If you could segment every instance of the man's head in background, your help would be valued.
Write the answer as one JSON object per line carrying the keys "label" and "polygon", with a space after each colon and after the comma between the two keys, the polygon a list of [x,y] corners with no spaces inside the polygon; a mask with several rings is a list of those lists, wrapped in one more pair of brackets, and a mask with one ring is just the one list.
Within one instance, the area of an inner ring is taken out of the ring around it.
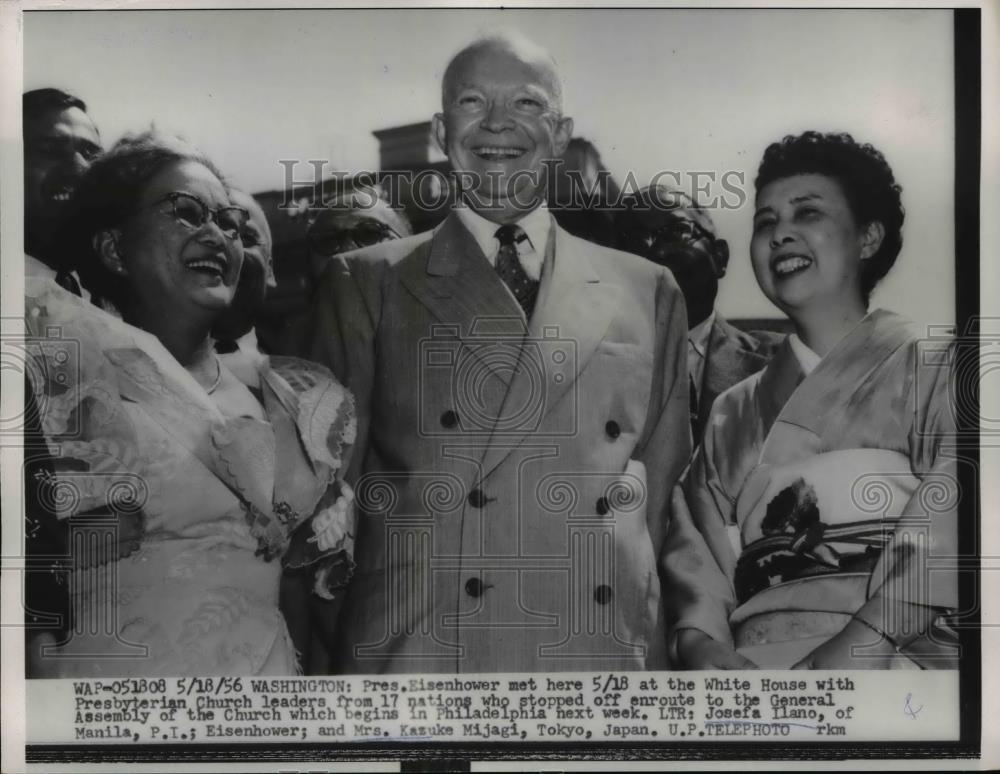
{"label": "man's head in background", "polygon": [[395,210],[381,197],[379,189],[366,187],[337,197],[312,217],[307,236],[310,252],[310,266],[313,278],[318,279],[329,260],[333,256],[372,245],[412,235],[412,229],[406,217],[402,212]]}
{"label": "man's head in background", "polygon": [[44,88],[26,92],[23,96],[25,251],[55,268],[63,259],[54,253],[57,224],[77,183],[92,162],[103,150],[98,129],[88,115],[83,101],[58,89]]}
{"label": "man's head in background", "polygon": [[726,240],[717,238],[714,224],[709,214],[684,192],[664,186],[649,186],[626,198],[626,209],[618,215],[620,248],[639,255],[670,270],[681,288],[687,308],[689,329],[707,319],[713,311],[718,289],[718,282],[725,274],[729,258],[729,248]]}

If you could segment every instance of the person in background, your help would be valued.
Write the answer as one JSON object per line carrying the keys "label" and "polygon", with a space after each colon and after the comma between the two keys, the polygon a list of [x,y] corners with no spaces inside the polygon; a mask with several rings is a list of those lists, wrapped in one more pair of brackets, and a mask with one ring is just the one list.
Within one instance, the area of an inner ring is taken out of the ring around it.
{"label": "person in background", "polygon": [[101,138],[84,102],[78,98],[56,88],[41,88],[24,93],[22,103],[24,158],[24,209],[25,275],[54,278],[71,292],[88,297],[87,289],[81,287],[75,266],[69,263],[69,258],[57,249],[60,219],[79,180],[102,151]]}
{"label": "person in background", "polygon": [[250,194],[234,189],[229,193],[233,203],[248,210],[249,218],[241,231],[244,260],[233,302],[214,325],[212,334],[216,341],[216,351],[223,363],[232,370],[256,370],[258,362],[263,356],[258,345],[254,324],[263,307],[267,291],[276,287],[272,258],[272,235],[266,216],[258,202]]}
{"label": "person in background", "polygon": [[315,593],[327,594],[350,576],[354,526],[350,490],[340,482],[339,471],[354,435],[352,400],[323,367],[285,357],[280,364],[263,360],[247,382],[229,370],[216,354],[211,329],[232,303],[245,257],[241,239],[250,216],[246,208],[234,203],[217,168],[198,151],[178,139],[146,133],[124,138],[92,165],[75,188],[60,247],[73,257],[96,302],[106,298],[121,318],[39,276],[25,280],[30,388],[40,407],[40,430],[54,457],[48,500],[56,506],[56,517],[87,530],[97,529],[85,516],[95,513],[113,517],[115,543],[106,532],[82,534],[87,550],[73,555],[72,610],[86,621],[101,621],[103,632],[80,627],[39,665],[51,677],[294,674],[297,656],[278,606],[281,566],[312,567]]}
{"label": "person in background", "polygon": [[391,207],[381,196],[380,189],[372,187],[361,187],[335,198],[320,208],[311,209],[306,239],[309,252],[309,293],[304,310],[284,317],[274,334],[270,336],[276,342],[275,351],[306,357],[311,357],[311,342],[314,335],[316,288],[325,269],[336,256],[351,251],[411,236],[412,228],[404,213]]}
{"label": "person in background", "polygon": [[684,294],[688,320],[688,362],[691,424],[695,445],[700,441],[712,403],[720,393],[764,367],[782,338],[771,332],[744,332],[729,323],[715,307],[720,281],[725,275],[729,260],[729,245],[725,239],[718,237],[714,223],[708,211],[682,191],[664,186],[649,186],[624,199],[625,208],[616,216],[621,249],[640,255],[670,270]]}
{"label": "person in background", "polygon": [[559,161],[552,166],[552,177],[548,187],[548,207],[559,225],[571,234],[606,247],[618,247],[613,210],[621,195],[620,189],[610,172],[605,166],[597,149],[592,142],[580,137],[570,139],[566,150]]}
{"label": "person in background", "polygon": [[[56,248],[60,220],[76,184],[102,150],[100,135],[83,101],[55,87],[25,91],[22,100],[24,167],[24,268],[26,277],[49,277],[79,296],[90,298],[72,262]],[[29,560],[29,570],[25,575],[25,621],[27,674],[32,677],[41,671],[39,656],[42,646],[50,646],[66,633],[71,623],[67,596],[68,536],[65,525],[52,517],[41,484],[52,476],[52,461],[39,424],[40,408],[26,378],[24,424],[25,555]]]}
{"label": "person in background", "polygon": [[674,592],[667,600],[675,665],[690,669],[793,668],[818,669],[954,668],[957,642],[946,617],[957,607],[957,572],[928,572],[928,558],[957,556],[957,487],[953,451],[955,424],[949,397],[949,359],[931,358],[913,325],[892,312],[870,308],[870,294],[894,264],[902,246],[903,211],[900,187],[881,152],[846,135],[809,132],[769,145],[759,166],[750,254],[757,282],[768,299],[788,315],[795,327],[766,367],[719,396],[712,409],[702,442],[679,492],[660,568]]}

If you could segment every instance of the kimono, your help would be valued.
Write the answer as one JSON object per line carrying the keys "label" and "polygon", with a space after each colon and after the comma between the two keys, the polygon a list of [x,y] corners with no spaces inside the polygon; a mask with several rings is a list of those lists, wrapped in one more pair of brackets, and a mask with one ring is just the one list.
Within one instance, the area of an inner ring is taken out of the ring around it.
{"label": "kimono", "polygon": [[42,487],[47,513],[70,524],[69,593],[73,620],[68,639],[45,656],[61,676],[214,675],[295,674],[297,658],[278,605],[282,565],[310,569],[329,588],[345,582],[353,567],[354,514],[338,475],[355,432],[352,397],[322,367],[294,359],[262,359],[248,388],[259,399],[265,419],[226,414],[156,338],[64,291],[49,280],[26,281],[26,368],[40,425],[52,462]]}
{"label": "kimono", "polygon": [[[941,571],[957,553],[957,489],[954,457],[947,446],[955,427],[948,396],[948,367],[930,360],[906,320],[880,309],[869,314],[806,376],[787,338],[767,367],[721,394],[711,411],[703,442],[674,497],[675,511],[661,560],[672,654],[676,662],[676,632],[692,627],[734,647],[761,667],[788,668],[839,631],[871,599],[884,600],[887,615],[897,602],[931,606],[936,614],[954,610],[958,601],[956,572]],[[895,666],[954,667],[953,638],[939,616],[936,625],[907,647]],[[873,627],[885,632],[888,625],[876,620]]]}

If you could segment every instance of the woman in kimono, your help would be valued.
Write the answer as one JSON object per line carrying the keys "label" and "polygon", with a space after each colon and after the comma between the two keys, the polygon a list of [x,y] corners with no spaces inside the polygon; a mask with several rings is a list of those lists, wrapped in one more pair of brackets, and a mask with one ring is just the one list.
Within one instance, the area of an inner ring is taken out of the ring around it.
{"label": "woman in kimono", "polygon": [[869,145],[858,145],[849,135],[808,132],[769,146],[758,171],[751,254],[755,275],[763,293],[791,319],[795,328],[765,369],[721,394],[712,408],[702,444],[675,499],[675,512],[663,557],[674,664],[690,669],[952,667],[953,641],[940,618],[957,604],[954,572],[933,572],[933,559],[956,555],[956,490],[953,461],[945,447],[954,430],[948,398],[948,369],[927,356],[909,323],[889,311],[868,309],[870,292],[891,267],[900,251],[903,216],[899,188],[882,154]]}
{"label": "woman in kimono", "polygon": [[326,594],[349,578],[354,530],[350,491],[337,476],[354,433],[353,405],[348,393],[321,367],[300,360],[263,358],[255,372],[237,378],[217,357],[210,331],[233,301],[244,257],[240,234],[247,224],[248,210],[233,204],[220,174],[208,160],[182,142],[149,134],[123,139],[91,167],[74,194],[74,213],[64,234],[66,247],[80,257],[81,276],[103,310],[47,280],[26,281],[28,373],[41,427],[52,458],[46,506],[59,518],[70,520],[70,603],[73,625],[66,640],[41,655],[49,676],[295,674],[297,657],[278,607],[279,583],[283,565],[314,573],[316,593]]}

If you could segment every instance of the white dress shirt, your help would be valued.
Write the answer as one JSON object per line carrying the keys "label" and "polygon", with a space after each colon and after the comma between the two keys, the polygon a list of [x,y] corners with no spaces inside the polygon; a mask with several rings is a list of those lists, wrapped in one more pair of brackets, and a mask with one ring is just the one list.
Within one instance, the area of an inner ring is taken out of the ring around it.
{"label": "white dress shirt", "polygon": [[695,387],[696,397],[700,403],[705,364],[707,357],[707,349],[713,324],[715,320],[715,312],[714,309],[707,318],[688,331],[688,353],[687,358],[689,374]]}
{"label": "white dress shirt", "polygon": [[[546,206],[541,205],[515,223],[526,233],[528,239],[516,244],[520,263],[527,276],[536,281],[540,281],[544,259],[544,255],[551,226],[551,218]],[[461,204],[455,208],[457,216],[473,236],[491,265],[495,268],[500,245],[495,235],[500,225],[486,219],[467,206]]]}

